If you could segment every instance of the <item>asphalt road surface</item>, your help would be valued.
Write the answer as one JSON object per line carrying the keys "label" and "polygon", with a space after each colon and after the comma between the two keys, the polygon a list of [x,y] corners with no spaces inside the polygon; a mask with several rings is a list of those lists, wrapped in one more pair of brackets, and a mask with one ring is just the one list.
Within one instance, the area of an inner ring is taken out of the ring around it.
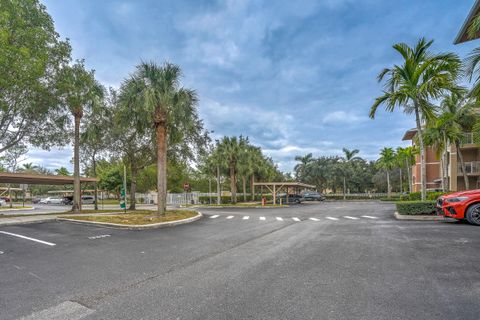
{"label": "asphalt road surface", "polygon": [[115,230],[61,222],[0,227],[0,319],[369,319],[480,319],[480,228],[459,222],[419,222],[397,221],[393,219],[394,205],[374,202],[328,202],[273,209],[204,209],[205,218],[191,224],[171,228],[140,231]]}

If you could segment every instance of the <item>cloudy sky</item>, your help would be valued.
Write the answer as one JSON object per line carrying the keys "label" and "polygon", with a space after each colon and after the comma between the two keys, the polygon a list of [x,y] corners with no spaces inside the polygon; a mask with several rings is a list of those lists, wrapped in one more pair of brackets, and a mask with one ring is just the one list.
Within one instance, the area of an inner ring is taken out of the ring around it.
{"label": "cloudy sky", "polygon": [[[414,126],[413,120],[400,112],[390,113],[380,112],[375,120],[370,120],[367,115],[374,98],[380,94],[382,86],[375,81],[380,70],[400,61],[391,46],[399,41],[413,44],[422,36],[435,40],[433,49],[437,51],[454,51],[464,58],[479,42],[454,46],[452,43],[474,0],[369,0],[241,1],[233,0],[219,1],[199,0],[181,1],[137,0],[133,1],[107,0],[43,0],[61,36],[70,39],[75,58],[85,58],[87,66],[96,70],[97,77],[104,85],[117,87],[141,60],[169,61],[180,65],[184,73],[183,85],[196,89],[200,98],[199,109],[207,128],[214,131],[213,138],[225,135],[244,135],[270,155],[283,171],[292,171],[295,156],[312,152],[315,156],[340,154],[343,147],[360,149],[362,157],[374,160],[383,146],[399,147],[404,131]],[[30,150],[28,161],[54,168],[64,165],[70,167],[71,149],[47,151]]]}

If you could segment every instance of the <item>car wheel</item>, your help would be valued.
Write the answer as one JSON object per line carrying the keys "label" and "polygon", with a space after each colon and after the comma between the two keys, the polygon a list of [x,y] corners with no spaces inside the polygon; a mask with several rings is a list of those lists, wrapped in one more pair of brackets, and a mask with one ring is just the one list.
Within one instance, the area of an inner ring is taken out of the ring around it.
{"label": "car wheel", "polygon": [[468,222],[474,225],[480,226],[480,202],[469,207],[467,211],[466,216]]}

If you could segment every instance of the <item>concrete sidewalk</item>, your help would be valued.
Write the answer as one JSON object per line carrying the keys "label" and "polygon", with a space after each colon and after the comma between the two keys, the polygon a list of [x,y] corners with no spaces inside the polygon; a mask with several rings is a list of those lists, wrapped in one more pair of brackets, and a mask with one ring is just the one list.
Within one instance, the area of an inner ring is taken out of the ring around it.
{"label": "concrete sidewalk", "polygon": [[58,215],[36,215],[34,216],[13,217],[9,218],[0,218],[0,227],[2,226],[13,225],[22,224],[35,223],[47,221],[51,221],[56,219]]}

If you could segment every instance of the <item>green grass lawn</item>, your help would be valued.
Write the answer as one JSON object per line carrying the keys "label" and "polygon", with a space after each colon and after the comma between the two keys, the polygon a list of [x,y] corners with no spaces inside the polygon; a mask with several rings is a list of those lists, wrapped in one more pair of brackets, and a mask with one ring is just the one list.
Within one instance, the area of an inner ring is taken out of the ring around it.
{"label": "green grass lawn", "polygon": [[93,216],[83,216],[73,215],[61,216],[64,218],[85,221],[100,222],[120,224],[127,225],[145,225],[173,221],[181,220],[193,217],[197,215],[197,212],[188,210],[168,210],[165,216],[157,216],[154,212],[146,210],[138,210],[131,213],[115,215]]}

